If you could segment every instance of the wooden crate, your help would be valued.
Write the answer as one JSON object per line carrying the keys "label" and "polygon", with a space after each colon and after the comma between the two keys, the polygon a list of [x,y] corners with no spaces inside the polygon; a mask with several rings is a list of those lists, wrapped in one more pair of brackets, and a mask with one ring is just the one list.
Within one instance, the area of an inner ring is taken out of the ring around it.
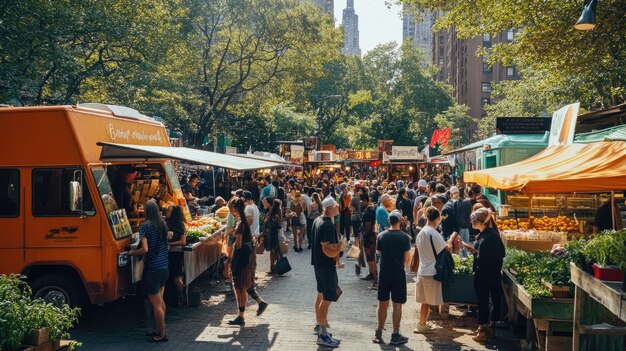
{"label": "wooden crate", "polygon": [[505,240],[506,247],[514,247],[518,249],[531,252],[538,251],[551,250],[555,242],[551,241],[531,240]]}

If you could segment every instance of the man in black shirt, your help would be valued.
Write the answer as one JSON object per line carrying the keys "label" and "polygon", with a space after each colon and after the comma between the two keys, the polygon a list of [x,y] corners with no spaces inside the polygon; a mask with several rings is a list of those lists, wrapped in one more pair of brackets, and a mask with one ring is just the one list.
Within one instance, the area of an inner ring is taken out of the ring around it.
{"label": "man in black shirt", "polygon": [[336,268],[337,261],[339,254],[342,250],[339,243],[335,224],[332,219],[339,214],[339,207],[336,201],[331,197],[327,197],[322,202],[323,211],[322,215],[314,220],[312,230],[312,238],[311,263],[314,267],[318,295],[315,302],[315,311],[317,320],[317,324],[314,330],[318,335],[317,344],[328,347],[339,347],[339,341],[332,338],[332,336],[327,330],[327,317],[329,309],[331,303],[337,301],[341,291],[338,285],[338,278]]}
{"label": "man in black shirt", "polygon": [[406,227],[404,230],[413,238],[412,226],[413,220],[413,205],[412,201],[408,198],[408,194],[405,187],[398,190],[398,197],[397,204],[396,208],[401,211],[406,222]]}
{"label": "man in black shirt", "polygon": [[450,190],[450,198],[444,205],[441,211],[442,223],[442,232],[444,240],[446,240],[454,233],[459,231],[458,224],[456,220],[456,216],[454,210],[454,205],[457,200],[458,202],[459,192],[458,187],[454,186]]}
{"label": "man in black shirt", "polygon": [[375,337],[373,341],[377,343],[383,343],[382,334],[386,320],[390,296],[393,303],[393,333],[391,339],[390,344],[395,345],[401,345],[408,342],[408,338],[401,335],[399,331],[402,314],[402,306],[407,300],[407,292],[405,267],[409,260],[409,253],[411,246],[411,239],[405,232],[400,229],[400,225],[403,215],[400,211],[394,210],[389,215],[390,229],[379,234],[376,246],[377,251],[380,255],[380,268],[378,292],[378,306],[377,310],[378,322],[378,327],[375,333]]}

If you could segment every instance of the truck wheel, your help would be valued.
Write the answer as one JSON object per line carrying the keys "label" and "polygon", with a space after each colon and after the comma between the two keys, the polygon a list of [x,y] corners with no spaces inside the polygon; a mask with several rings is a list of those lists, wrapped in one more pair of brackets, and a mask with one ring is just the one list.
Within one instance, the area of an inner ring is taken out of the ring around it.
{"label": "truck wheel", "polygon": [[68,279],[64,275],[58,274],[51,274],[47,275],[43,275],[35,279],[31,285],[34,298],[40,298],[47,302],[60,307],[66,303],[72,307],[82,307],[82,299],[81,293],[77,285]]}

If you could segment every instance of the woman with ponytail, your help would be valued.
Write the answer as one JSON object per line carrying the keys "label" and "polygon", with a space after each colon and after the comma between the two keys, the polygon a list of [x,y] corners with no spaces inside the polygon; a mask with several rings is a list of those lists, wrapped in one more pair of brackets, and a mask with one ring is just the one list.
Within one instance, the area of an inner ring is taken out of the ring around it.
{"label": "woman with ponytail", "polygon": [[[477,335],[472,339],[479,342],[486,342],[488,338],[494,335],[494,329],[493,324],[500,319],[501,301],[501,287],[502,275],[501,270],[505,253],[505,249],[496,228],[493,213],[490,209],[482,207],[475,210],[470,216],[470,222],[473,228],[480,232],[477,236],[474,244],[462,243],[474,256],[474,285],[478,301],[478,319],[479,327],[477,331]],[[490,316],[490,298],[493,304]]]}
{"label": "woman with ponytail", "polygon": [[257,312],[257,316],[261,314],[267,308],[268,304],[261,299],[256,292],[254,286],[254,282],[256,267],[256,256],[250,226],[246,219],[244,200],[240,198],[234,202],[234,208],[240,220],[235,231],[235,239],[233,256],[231,264],[231,269],[239,311],[238,317],[228,323],[232,325],[245,325],[244,314],[248,296],[249,295],[256,300],[259,305]]}

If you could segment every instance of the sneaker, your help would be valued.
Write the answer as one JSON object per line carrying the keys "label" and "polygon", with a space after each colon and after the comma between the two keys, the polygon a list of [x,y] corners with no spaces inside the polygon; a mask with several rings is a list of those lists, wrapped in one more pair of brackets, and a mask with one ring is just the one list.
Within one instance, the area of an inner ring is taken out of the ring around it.
{"label": "sneaker", "polygon": [[357,264],[359,263],[355,264],[355,273],[358,277],[359,276],[361,272],[361,268],[359,264]]}
{"label": "sneaker", "polygon": [[427,325],[422,325],[418,323],[417,327],[414,331],[414,333],[424,333],[431,332],[435,329],[430,326],[426,324]]}
{"label": "sneaker", "polygon": [[263,301],[257,306],[259,306],[257,312],[257,316],[261,316],[266,309],[267,309],[268,305],[268,303]]}
{"label": "sneaker", "polygon": [[245,325],[245,321],[243,317],[238,316],[238,317],[233,320],[229,321],[228,324],[233,325],[238,325],[242,326]]}
{"label": "sneaker", "polygon": [[372,284],[369,288],[371,290],[376,290],[378,289],[378,285],[376,283]]}
{"label": "sneaker", "polygon": [[409,339],[408,338],[408,337],[403,336],[399,333],[393,333],[390,342],[391,345],[402,345],[407,343]]}
{"label": "sneaker", "polygon": [[340,343],[336,340],[332,338],[329,334],[319,334],[317,340],[317,345],[334,348],[339,346]]}
{"label": "sneaker", "polygon": [[[321,331],[321,329],[319,325],[316,325],[314,328],[314,334],[319,335]],[[330,327],[327,323],[327,328],[331,328]],[[330,333],[329,333],[327,334],[331,335],[332,338],[332,334]],[[342,340],[339,339],[334,339],[340,341]]]}
{"label": "sneaker", "polygon": [[376,329],[374,339],[372,340],[374,344],[375,343],[380,344],[384,344],[384,340],[382,338],[382,330],[378,329]]}

